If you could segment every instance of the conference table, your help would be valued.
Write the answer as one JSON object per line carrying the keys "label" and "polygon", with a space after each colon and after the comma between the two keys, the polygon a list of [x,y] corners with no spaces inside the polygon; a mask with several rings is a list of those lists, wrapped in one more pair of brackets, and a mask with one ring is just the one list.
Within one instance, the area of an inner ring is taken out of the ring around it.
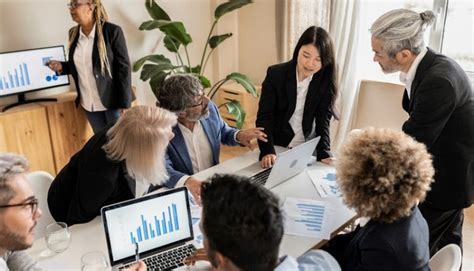
{"label": "conference table", "polygon": [[[70,227],[71,235],[71,241],[67,250],[58,254],[54,254],[47,249],[45,239],[41,238],[35,241],[33,246],[28,251],[29,255],[37,260],[40,267],[46,270],[80,270],[81,266],[81,256],[88,252],[95,251],[101,251],[107,257],[108,255],[106,241],[103,227],[101,217],[99,216],[90,222],[83,224],[74,225]],[[335,235],[348,226],[355,220],[356,216],[355,212],[343,204],[341,197],[334,197],[322,198],[317,191],[308,174],[305,171],[270,189],[274,193],[278,196],[282,203],[289,197],[317,200],[330,204],[334,210],[331,225],[331,236]],[[258,151],[251,151],[240,156],[226,161],[193,175],[194,177],[204,180],[215,174],[227,174],[236,172],[241,169],[245,168],[258,161]],[[328,240],[285,234],[280,245],[280,255],[289,255],[296,258],[311,249],[321,247]],[[329,166],[318,162],[314,162],[308,166],[308,170],[326,170]],[[200,270],[207,269],[208,264],[202,264],[190,269]],[[195,242],[199,246],[203,242]],[[282,151],[282,148],[276,151]]]}

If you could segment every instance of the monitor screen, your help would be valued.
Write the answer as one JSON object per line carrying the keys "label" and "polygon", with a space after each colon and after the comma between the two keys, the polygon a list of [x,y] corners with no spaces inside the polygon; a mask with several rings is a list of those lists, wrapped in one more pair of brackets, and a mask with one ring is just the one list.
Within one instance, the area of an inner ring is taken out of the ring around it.
{"label": "monitor screen", "polygon": [[65,56],[64,45],[50,47],[0,53],[0,97],[5,96],[33,91],[45,89],[69,84],[69,80],[68,75],[58,76],[45,64],[50,60],[65,61]]}

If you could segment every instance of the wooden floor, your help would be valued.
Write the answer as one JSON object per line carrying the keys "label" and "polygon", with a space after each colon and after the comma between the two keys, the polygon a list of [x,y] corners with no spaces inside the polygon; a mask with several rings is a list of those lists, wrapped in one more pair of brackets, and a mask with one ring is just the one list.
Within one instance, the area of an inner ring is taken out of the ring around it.
{"label": "wooden floor", "polygon": [[[463,260],[463,271],[474,271],[474,205],[464,211],[465,216],[463,230],[463,247],[464,251]],[[243,154],[249,150],[241,147],[232,147],[224,146],[221,151],[221,155],[220,158],[221,162]]]}

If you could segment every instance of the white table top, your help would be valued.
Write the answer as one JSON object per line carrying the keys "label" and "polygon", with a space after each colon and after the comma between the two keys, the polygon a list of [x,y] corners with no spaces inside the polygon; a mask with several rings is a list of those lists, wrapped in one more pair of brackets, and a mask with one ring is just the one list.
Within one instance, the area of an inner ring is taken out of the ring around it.
{"label": "white table top", "polygon": [[[80,257],[87,252],[99,250],[108,258],[107,247],[101,217],[97,217],[92,221],[88,223],[75,225],[70,227],[71,233],[71,242],[67,250],[57,255],[53,255],[47,250],[44,238],[38,239],[28,251],[32,257],[38,260],[40,267],[49,270],[80,270]],[[271,191],[277,194],[283,203],[286,197],[292,197],[319,200],[331,203],[336,211],[333,220],[333,234],[335,234],[350,224],[355,217],[355,213],[346,207],[342,202],[342,198],[321,198],[313,185],[309,176],[304,172],[271,189]],[[290,255],[294,257],[298,257],[310,249],[319,247],[325,243],[324,239],[303,237],[285,234],[280,247],[280,255]],[[193,175],[203,180],[211,176],[216,173],[231,173],[250,165],[258,160],[258,153],[254,151],[226,161],[218,165]],[[319,163],[314,163],[310,168],[321,169],[329,166]]]}

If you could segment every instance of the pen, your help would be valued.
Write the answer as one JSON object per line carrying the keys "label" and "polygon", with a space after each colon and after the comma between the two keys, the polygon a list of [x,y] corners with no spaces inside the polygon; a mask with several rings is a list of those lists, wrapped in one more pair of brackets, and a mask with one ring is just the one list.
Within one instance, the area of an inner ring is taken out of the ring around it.
{"label": "pen", "polygon": [[139,246],[137,242],[135,242],[135,262],[138,263],[139,259]]}

